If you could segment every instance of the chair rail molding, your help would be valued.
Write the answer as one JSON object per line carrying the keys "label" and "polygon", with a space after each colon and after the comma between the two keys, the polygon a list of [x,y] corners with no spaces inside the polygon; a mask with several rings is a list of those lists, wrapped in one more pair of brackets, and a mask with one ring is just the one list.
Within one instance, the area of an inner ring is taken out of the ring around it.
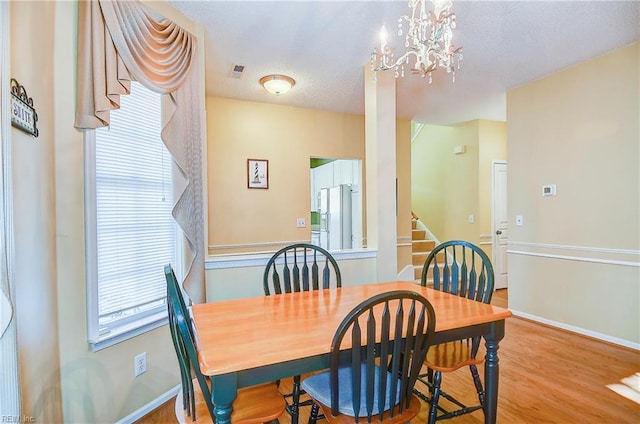
{"label": "chair rail molding", "polygon": [[[249,267],[258,266],[265,267],[274,252],[253,252],[226,254],[211,255],[205,259],[205,269],[208,270]],[[365,248],[367,249],[355,249],[339,251],[330,251],[331,255],[337,260],[347,260],[373,258],[377,258],[377,250]]]}
{"label": "chair rail molding", "polygon": [[[511,249],[506,250],[508,254],[541,257],[564,260],[606,264],[636,267],[640,267],[640,250],[623,249],[599,247],[564,245],[515,241],[508,241],[509,246],[525,248],[525,250]],[[557,250],[583,252],[587,255],[582,256],[578,256],[567,254],[562,254],[545,252],[545,250]],[[625,260],[601,257],[605,255],[617,257],[622,256],[632,256],[631,260]],[[526,250],[528,248],[532,249],[543,250],[539,251]],[[589,253],[600,255],[588,256]]]}
{"label": "chair rail molding", "polygon": [[399,247],[404,246],[412,246],[412,237],[410,236],[398,236],[396,245]]}
{"label": "chair rail molding", "polygon": [[272,247],[275,246],[283,246],[293,244],[304,243],[308,243],[310,242],[309,238],[304,240],[286,241],[260,242],[256,243],[235,244],[217,245],[209,245],[208,248],[211,252],[213,250],[228,249],[254,248]]}

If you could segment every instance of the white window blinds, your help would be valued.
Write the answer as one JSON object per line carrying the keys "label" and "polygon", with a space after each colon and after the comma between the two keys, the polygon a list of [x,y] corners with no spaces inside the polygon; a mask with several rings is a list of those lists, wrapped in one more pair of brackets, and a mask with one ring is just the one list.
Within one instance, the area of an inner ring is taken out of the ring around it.
{"label": "white window blinds", "polygon": [[168,263],[175,263],[176,253],[176,231],[175,222],[171,215],[172,200],[171,158],[160,138],[161,122],[160,95],[145,88],[137,83],[133,83],[131,95],[121,96],[121,108],[111,112],[111,126],[95,130],[95,268],[96,286],[98,338],[107,337],[119,327],[128,326],[151,315],[165,312],[166,285],[162,268]]}

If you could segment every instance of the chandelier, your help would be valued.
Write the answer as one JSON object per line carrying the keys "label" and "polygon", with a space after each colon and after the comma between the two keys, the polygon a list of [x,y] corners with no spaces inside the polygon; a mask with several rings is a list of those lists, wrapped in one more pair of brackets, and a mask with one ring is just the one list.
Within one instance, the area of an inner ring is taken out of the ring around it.
{"label": "chandelier", "polygon": [[[447,72],[452,74],[452,79],[455,83],[455,71],[463,57],[461,52],[462,47],[457,48],[452,44],[453,30],[456,26],[455,14],[450,11],[452,4],[452,0],[409,0],[408,5],[411,10],[411,14],[401,16],[398,21],[398,36],[402,36],[405,20],[408,26],[405,43],[406,52],[395,60],[394,49],[388,46],[387,41],[388,35],[384,25],[380,32],[380,48],[374,50],[371,56],[371,67],[374,72],[395,69],[395,77],[405,76],[405,64],[412,72],[428,78],[430,84],[432,80],[432,72],[438,68],[445,68]],[[427,11],[425,3],[432,2],[434,10]],[[410,63],[413,59],[414,63]]]}

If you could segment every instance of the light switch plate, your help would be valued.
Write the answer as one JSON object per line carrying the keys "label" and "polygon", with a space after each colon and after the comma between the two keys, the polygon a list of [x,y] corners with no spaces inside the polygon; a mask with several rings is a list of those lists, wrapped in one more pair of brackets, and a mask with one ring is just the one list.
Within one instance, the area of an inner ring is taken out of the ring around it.
{"label": "light switch plate", "polygon": [[523,226],[523,216],[521,215],[517,215],[516,218],[516,225],[519,226]]}
{"label": "light switch plate", "polygon": [[555,184],[550,184],[548,185],[543,185],[542,188],[542,196],[547,197],[552,196],[556,196],[557,189]]}
{"label": "light switch plate", "polygon": [[297,222],[296,224],[297,228],[305,228],[306,226],[306,222],[305,218],[297,218]]}

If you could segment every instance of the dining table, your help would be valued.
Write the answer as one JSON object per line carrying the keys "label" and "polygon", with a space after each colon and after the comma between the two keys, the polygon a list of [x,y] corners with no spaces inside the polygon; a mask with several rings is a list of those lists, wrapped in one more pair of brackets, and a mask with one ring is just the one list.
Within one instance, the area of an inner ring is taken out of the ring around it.
{"label": "dining table", "polygon": [[485,387],[486,393],[484,409],[485,423],[495,424],[497,412],[499,365],[498,350],[500,341],[505,335],[505,321],[512,313],[507,309],[445,293],[407,281],[391,281],[321,290],[308,291],[196,304],[191,309],[202,373],[210,377],[216,424],[229,424],[234,399],[240,388],[330,368],[329,353],[335,330],[346,315],[361,302],[380,293],[397,290],[410,290],[421,294],[431,302],[436,314],[435,332],[431,342],[435,344],[482,335],[486,345],[485,368]]}

